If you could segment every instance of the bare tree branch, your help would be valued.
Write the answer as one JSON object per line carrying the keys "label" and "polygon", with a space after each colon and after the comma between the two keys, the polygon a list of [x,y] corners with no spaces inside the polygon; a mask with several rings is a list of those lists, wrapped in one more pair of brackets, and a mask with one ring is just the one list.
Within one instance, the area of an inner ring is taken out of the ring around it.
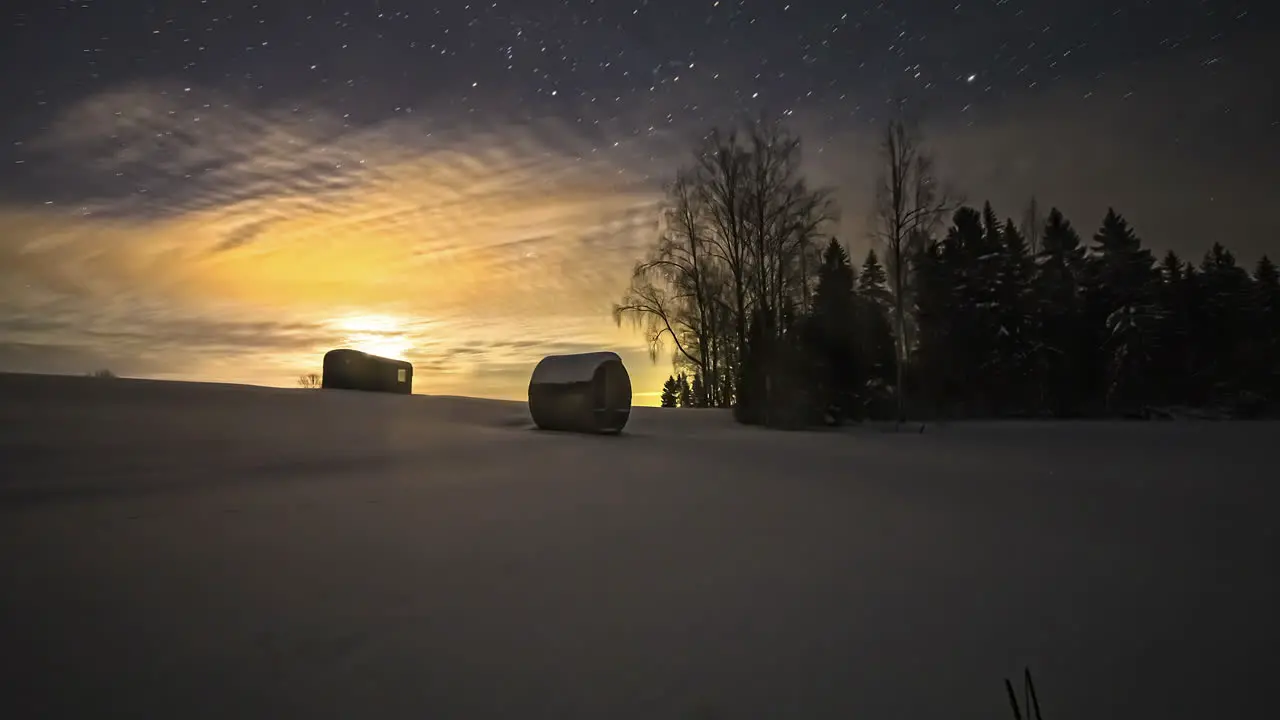
{"label": "bare tree branch", "polygon": [[951,201],[939,187],[935,175],[933,158],[922,148],[918,129],[900,117],[887,123],[881,145],[881,174],[876,188],[875,205],[876,227],[872,235],[884,245],[893,303],[897,365],[896,396],[899,423],[905,420],[904,368],[909,352],[907,307],[910,301],[910,264],[951,207]]}

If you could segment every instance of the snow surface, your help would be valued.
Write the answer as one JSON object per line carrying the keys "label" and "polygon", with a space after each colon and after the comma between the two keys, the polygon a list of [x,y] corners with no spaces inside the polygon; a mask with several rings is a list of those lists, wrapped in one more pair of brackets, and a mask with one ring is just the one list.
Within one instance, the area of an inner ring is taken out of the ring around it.
{"label": "snow surface", "polygon": [[531,384],[556,384],[588,382],[593,380],[596,370],[604,363],[611,361],[621,362],[621,358],[614,352],[593,352],[570,355],[554,355],[546,357],[536,365],[531,376]]}
{"label": "snow surface", "polygon": [[0,717],[327,718],[1010,718],[1002,682],[1030,664],[1049,720],[1228,717],[1268,706],[1278,631],[1275,424],[1153,423],[973,423],[898,435],[867,429],[838,433],[781,433],[736,427],[722,411],[635,409],[624,436],[596,437],[535,432],[522,402],[80,378],[1,375],[0,391]]}

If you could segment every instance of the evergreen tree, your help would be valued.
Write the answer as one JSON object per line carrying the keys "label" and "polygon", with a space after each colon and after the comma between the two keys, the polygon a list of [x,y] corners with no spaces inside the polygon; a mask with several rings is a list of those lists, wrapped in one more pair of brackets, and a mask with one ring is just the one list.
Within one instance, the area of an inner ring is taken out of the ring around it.
{"label": "evergreen tree", "polygon": [[1159,264],[1157,301],[1161,316],[1157,334],[1153,375],[1153,397],[1166,404],[1186,403],[1192,368],[1190,362],[1194,348],[1190,345],[1192,322],[1192,295],[1190,285],[1184,273],[1184,263],[1175,251],[1169,250]]}
{"label": "evergreen tree", "polygon": [[1197,340],[1208,353],[1205,369],[1212,383],[1211,395],[1216,402],[1235,404],[1240,393],[1248,388],[1241,385],[1248,347],[1254,331],[1251,307],[1254,296],[1252,279],[1245,270],[1237,265],[1234,255],[1219,243],[1214,243],[1200,264],[1201,295],[1197,300],[1203,314]]}
{"label": "evergreen tree", "polygon": [[[832,421],[838,423],[845,419],[858,416],[863,379],[856,347],[857,319],[855,312],[855,274],[846,251],[836,239],[832,238],[822,256],[808,329],[808,342],[816,369],[815,389],[819,402],[825,406]],[[873,252],[868,259],[874,261]]]}
{"label": "evergreen tree", "polygon": [[996,342],[997,365],[1003,387],[1001,395],[997,400],[999,410],[1029,412],[1036,403],[1033,394],[1033,349],[1038,333],[1038,322],[1033,300],[1034,263],[1023,235],[1009,218],[1005,223],[1001,232],[1003,251],[1000,261],[998,285],[996,291],[996,312],[998,319]]}
{"label": "evergreen tree", "polygon": [[1110,410],[1130,413],[1137,412],[1153,395],[1151,376],[1159,316],[1150,305],[1123,305],[1108,316],[1106,323],[1108,360],[1108,384],[1105,394],[1105,404]]}
{"label": "evergreen tree", "polygon": [[1003,244],[1003,225],[1000,221],[990,202],[985,202],[982,212],[983,244],[986,253],[997,253]]}
{"label": "evergreen tree", "polygon": [[674,376],[669,376],[663,387],[661,398],[661,407],[666,408],[673,408],[677,406],[679,391],[679,386]]}
{"label": "evergreen tree", "polygon": [[990,354],[990,347],[979,323],[988,311],[978,305],[982,285],[977,275],[978,257],[983,251],[982,215],[971,207],[961,207],[953,213],[952,224],[941,241],[929,243],[918,252],[914,260],[916,295],[915,305],[917,338],[911,371],[914,384],[922,389],[933,412],[945,415],[971,415],[982,402],[989,384],[982,369]]}
{"label": "evergreen tree", "polygon": [[682,372],[677,376],[677,402],[679,407],[686,408],[694,406],[693,395],[692,389],[689,382],[687,374]]}
{"label": "evergreen tree", "polygon": [[1101,341],[1092,346],[1103,349],[1085,365],[1085,371],[1106,408],[1132,409],[1149,399],[1143,394],[1149,390],[1149,364],[1152,358],[1153,340],[1150,336],[1154,331],[1159,310],[1154,303],[1156,274],[1153,255],[1145,249],[1125,218],[1113,209],[1109,209],[1095,237],[1090,270],[1090,286],[1085,319],[1093,328],[1101,328]]}
{"label": "evergreen tree", "polygon": [[955,214],[953,226],[946,241],[953,246],[957,306],[954,311],[955,321],[955,347],[962,375],[968,379],[959,389],[966,414],[985,416],[994,411],[994,399],[1002,389],[996,352],[1000,324],[998,310],[999,273],[1002,256],[998,222],[990,205],[986,204],[982,213],[970,208],[963,208]]}
{"label": "evergreen tree", "polygon": [[1080,237],[1071,224],[1057,208],[1052,208],[1046,221],[1041,237],[1041,249],[1038,255],[1038,262],[1042,276],[1054,280],[1054,284],[1060,287],[1070,286],[1072,297],[1077,296],[1084,277],[1086,260],[1086,252]]}
{"label": "evergreen tree", "polygon": [[1052,208],[1043,229],[1035,279],[1040,331],[1039,342],[1036,349],[1040,394],[1046,410],[1058,416],[1073,415],[1080,411],[1079,400],[1084,388],[1080,382],[1080,369],[1089,336],[1084,327],[1083,291],[1086,278],[1086,252],[1078,234],[1058,208]]}
{"label": "evergreen tree", "polygon": [[1178,393],[1179,402],[1195,406],[1202,406],[1209,402],[1214,392],[1214,380],[1211,376],[1210,370],[1214,361],[1214,349],[1205,344],[1213,332],[1211,325],[1212,314],[1206,306],[1207,285],[1198,267],[1190,261],[1184,261],[1180,292],[1186,308],[1186,353],[1182,359],[1184,371]]}
{"label": "evergreen tree", "polygon": [[[634,320],[649,338],[652,353],[664,342],[673,343],[680,374],[669,377],[662,391],[662,406],[732,406],[739,421],[791,428],[827,418],[902,417],[908,397],[916,410],[972,417],[1019,411],[1103,415],[1160,405],[1233,405],[1238,412],[1280,407],[1280,275],[1271,259],[1263,256],[1250,274],[1224,245],[1215,242],[1198,264],[1167,251],[1158,262],[1123,216],[1110,208],[1088,246],[1058,209],[1042,218],[1034,201],[1025,211],[1022,228],[999,216],[990,203],[956,209],[942,238],[933,235],[941,203],[925,185],[902,184],[902,173],[890,173],[877,198],[878,236],[892,251],[882,259],[871,249],[860,273],[838,240],[818,244],[830,215],[826,196],[811,191],[799,170],[798,145],[791,136],[753,129],[743,137],[712,132],[708,146],[677,177],[664,208],[663,232],[635,270],[613,315]],[[929,180],[927,157],[919,165],[888,163]]]}
{"label": "evergreen tree", "polygon": [[1253,278],[1256,284],[1258,295],[1258,302],[1265,315],[1274,320],[1278,319],[1273,315],[1280,310],[1280,278],[1277,271],[1277,265],[1265,254],[1258,259]]}
{"label": "evergreen tree", "polygon": [[1160,263],[1159,269],[1160,280],[1168,286],[1174,285],[1182,280],[1182,274],[1183,262],[1175,251],[1168,250]]}
{"label": "evergreen tree", "polygon": [[700,373],[695,373],[691,385],[692,403],[692,407],[697,407],[699,408],[708,406],[705,389]]}
{"label": "evergreen tree", "polygon": [[886,271],[879,261],[874,248],[868,251],[860,273],[857,277],[856,284],[857,293],[862,297],[878,304],[888,310],[892,303],[890,292],[888,288]]}
{"label": "evergreen tree", "polygon": [[1113,209],[1108,210],[1101,227],[1094,237],[1094,254],[1097,284],[1109,312],[1125,306],[1140,306],[1151,303],[1154,277],[1153,266],[1155,261],[1149,250],[1142,247],[1142,243],[1125,218]]}
{"label": "evergreen tree", "polygon": [[[888,418],[892,413],[891,404],[894,398],[890,390],[896,380],[897,366],[897,353],[892,317],[894,302],[888,286],[886,271],[872,248],[867,254],[860,274],[856,274],[856,287],[853,307],[854,343],[857,366],[855,381],[857,388],[854,398],[855,408],[854,417]],[[914,279],[907,277],[905,285],[914,284]]]}
{"label": "evergreen tree", "polygon": [[[847,252],[841,243],[833,236],[824,250],[817,274],[817,283],[814,290],[813,305],[816,314],[820,316],[826,311],[834,312],[846,307],[855,290],[856,275]],[[875,262],[875,254],[873,249],[869,254],[867,267],[872,268],[872,272],[879,272],[879,286],[884,287],[884,273]],[[862,276],[867,277],[866,269]]]}
{"label": "evergreen tree", "polygon": [[[897,351],[890,312],[877,303],[858,296],[855,300],[855,312],[857,371],[856,417],[868,417],[874,419],[888,419],[894,416],[897,397],[889,391],[896,379],[897,367]],[[915,378],[905,378],[909,382],[915,382]]]}
{"label": "evergreen tree", "polygon": [[1255,354],[1251,362],[1254,388],[1268,401],[1272,408],[1280,407],[1280,276],[1275,265],[1266,254],[1258,260],[1253,276],[1255,297],[1253,304],[1255,309],[1256,325],[1254,330],[1258,340],[1254,346]]}
{"label": "evergreen tree", "polygon": [[916,289],[915,321],[917,328],[917,344],[913,360],[913,382],[935,415],[946,414],[956,394],[953,359],[951,346],[955,339],[953,326],[956,290],[951,267],[944,253],[946,241],[930,243],[917,254],[912,263],[914,274],[913,283]]}

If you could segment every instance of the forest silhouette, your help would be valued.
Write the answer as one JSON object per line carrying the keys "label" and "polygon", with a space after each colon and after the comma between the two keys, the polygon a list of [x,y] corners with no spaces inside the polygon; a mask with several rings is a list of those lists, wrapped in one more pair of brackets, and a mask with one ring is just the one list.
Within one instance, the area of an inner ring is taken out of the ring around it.
{"label": "forest silhouette", "polygon": [[1111,207],[1087,240],[1056,207],[1044,214],[1033,198],[1015,220],[958,201],[945,189],[916,124],[899,118],[887,123],[879,145],[872,248],[858,265],[829,229],[838,212],[829,189],[812,187],[802,171],[801,140],[781,122],[763,119],[711,131],[668,186],[660,233],[613,309],[614,319],[644,330],[654,358],[671,347],[675,372],[662,388],[663,407],[732,407],[739,422],[777,427],[801,427],[861,420],[1023,417],[1171,417],[1183,412],[1222,417],[1273,416],[1280,399],[1280,282],[1274,262],[1265,255],[1247,269],[1218,241],[1196,262],[1169,251],[1158,260],[1123,215]]}

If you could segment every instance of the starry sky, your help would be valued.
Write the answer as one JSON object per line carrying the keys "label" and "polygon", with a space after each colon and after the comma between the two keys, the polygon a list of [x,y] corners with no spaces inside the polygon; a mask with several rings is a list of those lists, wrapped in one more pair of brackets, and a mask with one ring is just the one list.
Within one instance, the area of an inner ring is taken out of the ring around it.
{"label": "starry sky", "polygon": [[643,340],[608,317],[635,261],[653,238],[662,188],[708,128],[762,112],[783,116],[804,139],[807,173],[834,190],[842,211],[835,233],[859,256],[866,250],[876,134],[899,102],[920,118],[944,180],[972,203],[990,199],[1001,214],[1017,216],[1029,198],[1061,207],[1083,232],[1092,232],[1110,204],[1126,215],[1150,246],[1195,257],[1220,240],[1247,262],[1280,248],[1280,226],[1271,202],[1280,181],[1280,86],[1267,69],[1279,67],[1280,6],[1273,0],[615,0],[527,0],[410,2],[406,0],[170,0],[14,0],[0,33],[0,295],[0,370],[81,373],[107,366],[121,375],[289,385],[330,347],[349,345],[414,361],[419,392],[522,398],[532,366],[543,354],[612,348],[625,356],[644,404],[651,404],[670,363],[650,364]]}

